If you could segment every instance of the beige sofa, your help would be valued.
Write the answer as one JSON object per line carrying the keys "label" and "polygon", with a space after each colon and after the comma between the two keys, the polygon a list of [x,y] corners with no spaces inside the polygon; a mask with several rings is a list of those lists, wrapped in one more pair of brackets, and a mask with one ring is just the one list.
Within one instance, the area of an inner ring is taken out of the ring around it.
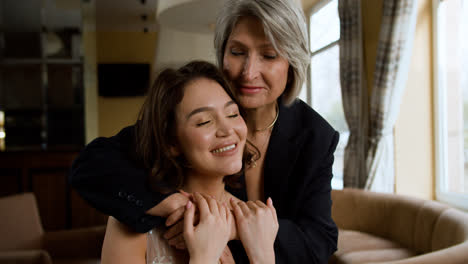
{"label": "beige sofa", "polygon": [[333,207],[332,212],[333,218],[339,228],[338,250],[332,257],[328,263],[333,264],[376,263],[402,264],[468,264],[468,213],[450,207],[441,203],[398,195],[377,193],[352,189],[332,190]]}
{"label": "beige sofa", "polygon": [[0,264],[24,264],[28,263],[33,264],[66,264],[95,264],[100,263],[100,256],[105,230],[105,226],[93,227],[60,231],[46,232],[43,230],[35,197],[33,193],[24,193],[0,198]]}

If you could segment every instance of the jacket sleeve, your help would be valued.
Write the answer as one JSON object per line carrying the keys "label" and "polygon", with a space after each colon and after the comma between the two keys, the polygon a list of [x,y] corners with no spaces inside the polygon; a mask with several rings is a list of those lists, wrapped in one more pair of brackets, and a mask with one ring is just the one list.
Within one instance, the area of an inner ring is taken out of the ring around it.
{"label": "jacket sleeve", "polygon": [[[328,145],[325,145],[326,149],[321,151],[325,154],[316,163],[312,162],[304,166],[305,175],[298,177],[300,180],[294,184],[295,197],[289,206],[291,207],[290,214],[285,217],[279,217],[279,230],[274,244],[276,257],[276,263],[328,263],[328,259],[336,250],[337,246],[338,230],[331,216],[331,189],[332,167],[334,159],[333,154],[337,145],[339,137],[338,133],[334,132],[328,141]],[[311,145],[315,142],[306,142],[303,155],[307,161],[307,157],[317,157],[316,149]]]}
{"label": "jacket sleeve", "polygon": [[147,179],[147,170],[133,162],[128,153],[129,147],[133,142],[133,127],[125,128],[115,136],[108,138],[97,138],[87,145],[74,162],[69,175],[69,183],[79,194],[83,198],[90,204],[98,210],[106,214],[111,215],[137,232],[143,233],[164,222],[164,218],[152,216],[145,214],[147,210],[155,206],[168,195],[154,193],[148,188]]}

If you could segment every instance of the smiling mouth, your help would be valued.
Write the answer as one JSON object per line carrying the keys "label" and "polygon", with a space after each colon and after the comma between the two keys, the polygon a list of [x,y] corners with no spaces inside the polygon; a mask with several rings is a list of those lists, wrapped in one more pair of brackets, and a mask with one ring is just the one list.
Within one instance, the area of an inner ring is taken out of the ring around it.
{"label": "smiling mouth", "polygon": [[213,153],[221,153],[234,149],[236,146],[236,144],[232,144],[232,145],[227,146],[211,151]]}
{"label": "smiling mouth", "polygon": [[250,94],[256,94],[262,91],[262,87],[250,86],[240,86],[239,89],[242,95],[243,94],[247,95]]}

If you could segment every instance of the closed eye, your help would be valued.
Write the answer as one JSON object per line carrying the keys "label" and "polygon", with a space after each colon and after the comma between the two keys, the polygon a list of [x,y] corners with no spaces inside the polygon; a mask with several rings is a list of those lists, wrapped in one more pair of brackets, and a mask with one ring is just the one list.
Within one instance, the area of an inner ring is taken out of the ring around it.
{"label": "closed eye", "polygon": [[231,118],[235,118],[239,116],[240,115],[236,113],[236,114],[229,115],[228,117]]}
{"label": "closed eye", "polygon": [[231,50],[231,54],[235,56],[239,56],[244,55],[244,52],[240,51],[237,51]]}
{"label": "closed eye", "polygon": [[265,54],[264,57],[266,59],[270,59],[270,60],[278,58],[277,57],[277,55],[275,55]]}
{"label": "closed eye", "polygon": [[199,123],[196,124],[197,127],[200,127],[205,125],[211,122],[210,121],[210,120],[207,121]]}

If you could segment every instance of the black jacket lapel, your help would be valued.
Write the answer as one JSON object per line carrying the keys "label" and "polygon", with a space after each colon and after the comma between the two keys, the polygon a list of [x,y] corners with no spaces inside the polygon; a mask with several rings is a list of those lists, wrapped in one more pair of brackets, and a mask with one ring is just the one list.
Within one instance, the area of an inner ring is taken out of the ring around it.
{"label": "black jacket lapel", "polygon": [[265,159],[264,182],[264,186],[265,198],[271,197],[275,201],[277,201],[288,192],[289,188],[288,180],[293,168],[301,148],[300,148],[305,138],[305,133],[300,129],[301,127],[296,116],[294,104],[289,107],[285,106],[279,102],[279,118],[273,130]]}

